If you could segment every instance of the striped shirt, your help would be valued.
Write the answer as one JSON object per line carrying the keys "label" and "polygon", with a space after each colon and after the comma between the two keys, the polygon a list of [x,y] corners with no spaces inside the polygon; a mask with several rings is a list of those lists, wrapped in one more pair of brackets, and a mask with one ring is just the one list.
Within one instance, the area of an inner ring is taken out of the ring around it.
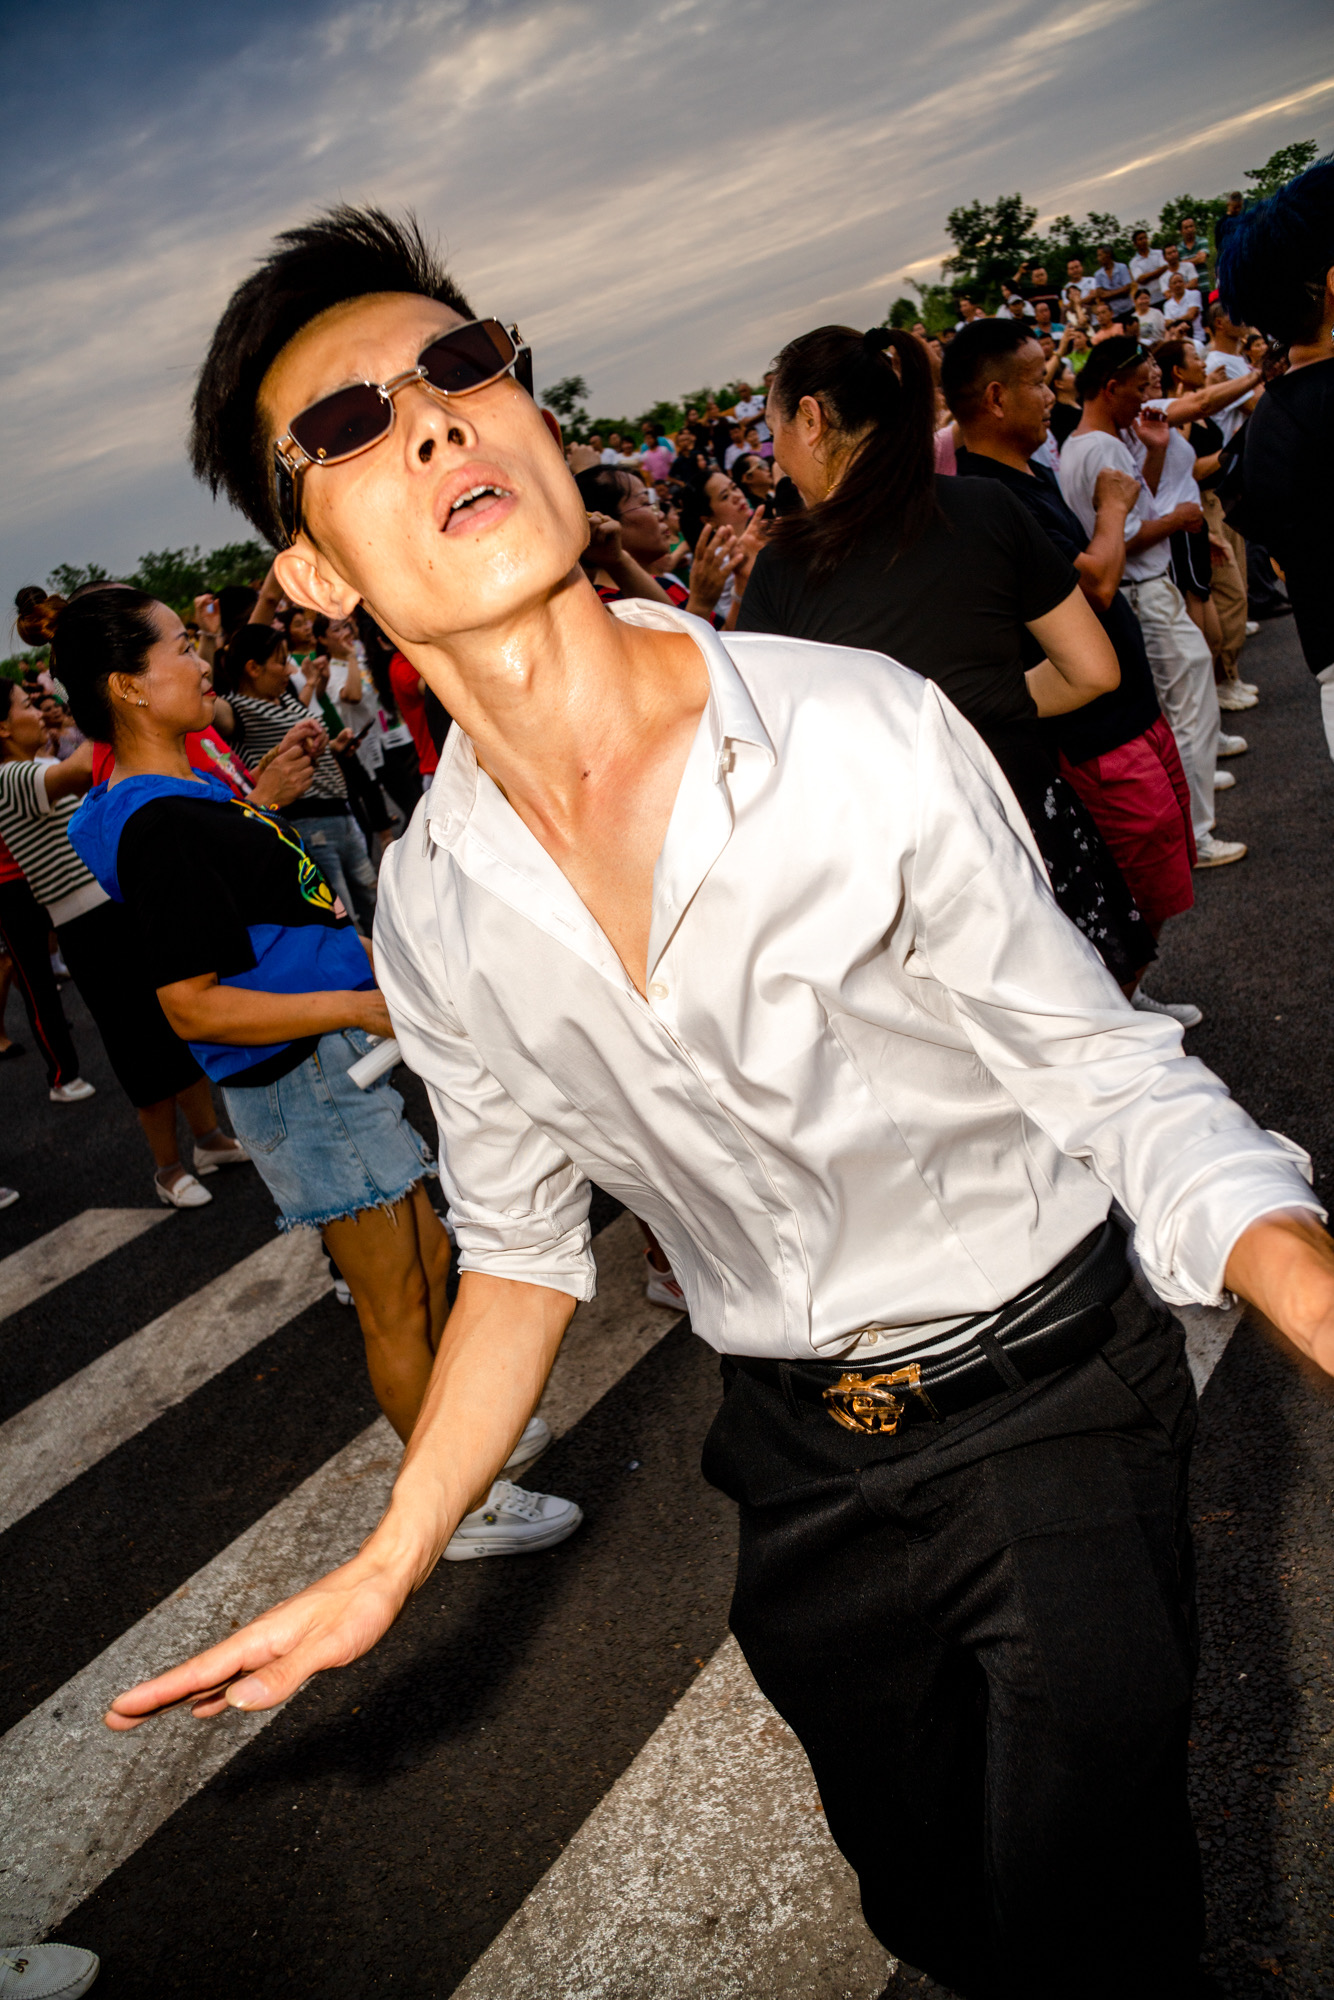
{"label": "striped shirt", "polygon": [[[275,702],[244,694],[232,694],[228,698],[244,730],[246,762],[253,771],[265,755],[279,744],[295,724],[311,720],[311,713],[288,687]],[[308,790],[296,804],[298,812],[303,801],[319,798],[336,800],[347,806],[346,782],[334,756],[326,749],[316,762],[314,779]]]}
{"label": "striped shirt", "polygon": [[21,868],[35,898],[46,907],[53,925],[64,924],[109,899],[69,843],[68,822],[80,801],[70,796],[52,804],[47,797],[45,773],[57,760],[44,758],[27,761],[16,760],[0,763],[0,836]]}

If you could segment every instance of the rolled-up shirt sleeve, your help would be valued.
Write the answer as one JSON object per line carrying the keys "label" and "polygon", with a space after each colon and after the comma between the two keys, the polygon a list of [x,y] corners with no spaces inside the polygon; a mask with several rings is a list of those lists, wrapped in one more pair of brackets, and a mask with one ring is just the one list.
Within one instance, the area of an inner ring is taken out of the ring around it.
{"label": "rolled-up shirt sleeve", "polygon": [[1134,1220],[1137,1255],[1156,1292],[1170,1304],[1221,1305],[1226,1260],[1242,1231],[1266,1214],[1295,1209],[1326,1215],[1310,1188],[1308,1157],[1288,1140],[1260,1129],[1207,1067],[1182,1053],[1181,1030],[1172,1020],[1133,1011],[1090,944],[1057,908],[1029,829],[999,768],[969,725],[933,686],[922,706],[918,743],[918,835],[910,866],[917,949],[951,998],[965,1032],[989,1072],[1062,1152],[1087,1164]]}
{"label": "rolled-up shirt sleeve", "polygon": [[405,1061],[424,1080],[438,1124],[441,1178],[459,1251],[459,1268],[561,1291],[582,1302],[594,1298],[596,1287],[588,1217],[591,1191],[588,1181],[557,1142],[531,1120],[490,1071],[451,1007],[444,964],[433,924],[412,926],[401,904],[393,867],[382,870],[374,934],[376,972]]}

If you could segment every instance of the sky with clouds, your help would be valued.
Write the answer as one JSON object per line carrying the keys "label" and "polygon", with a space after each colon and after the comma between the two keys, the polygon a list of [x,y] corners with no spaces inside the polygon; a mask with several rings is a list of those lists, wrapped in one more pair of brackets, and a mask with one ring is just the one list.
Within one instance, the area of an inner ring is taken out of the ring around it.
{"label": "sky with clouds", "polygon": [[1334,7],[1321,0],[611,0],[213,0],[5,0],[0,285],[4,598],[64,560],[127,569],[144,549],[227,541],[249,530],[190,480],[182,447],[191,382],[220,307],[276,230],[339,198],[413,207],[441,241],[477,310],[517,319],[535,349],[538,386],[576,370],[590,381],[595,408],[624,410],[762,367],[781,342],[812,323],[879,320],[908,276],[935,277],[951,207],[1019,188],[1044,216],[1093,208],[1146,217],[1177,192],[1213,193],[1296,137],[1334,146]]}

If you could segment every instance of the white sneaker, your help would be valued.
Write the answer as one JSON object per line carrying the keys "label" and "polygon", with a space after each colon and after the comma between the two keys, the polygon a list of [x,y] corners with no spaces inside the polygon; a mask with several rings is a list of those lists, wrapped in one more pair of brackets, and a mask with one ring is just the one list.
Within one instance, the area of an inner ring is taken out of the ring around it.
{"label": "white sneaker", "polygon": [[72,1103],[86,1100],[96,1093],[96,1087],[79,1076],[65,1084],[49,1089],[50,1102],[62,1104]]}
{"label": "white sneaker", "polygon": [[1192,1003],[1169,1003],[1156,1000],[1138,989],[1130,1002],[1137,1010],[1170,1017],[1184,1028],[1190,1028],[1199,1025],[1204,1018],[1201,1009]]}
{"label": "white sneaker", "polygon": [[[648,1278],[645,1287],[645,1294],[650,1303],[683,1312],[687,1309],[683,1291],[671,1270],[659,1271],[650,1262]],[[646,1250],[644,1255],[649,1259],[651,1253]]]}
{"label": "white sneaker", "polygon": [[1236,781],[1235,776],[1232,772],[1225,770],[1215,770],[1213,781],[1213,788],[1215,792],[1229,789],[1235,786]]}
{"label": "white sneaker", "polygon": [[7,1187],[0,1187],[0,1210],[5,1209],[17,1202],[20,1198],[20,1191]]}
{"label": "white sneaker", "polygon": [[57,980],[68,980],[71,976],[59,950],[55,950],[50,955],[51,966],[53,975]]}
{"label": "white sneaker", "polygon": [[1217,757],[1231,757],[1243,754],[1249,749],[1247,739],[1240,735],[1234,735],[1220,731],[1217,741]]}
{"label": "white sneaker", "polygon": [[554,1496],[531,1492],[514,1485],[502,1477],[493,1482],[485,1505],[464,1517],[444,1551],[444,1559],[456,1562],[489,1556],[531,1552],[553,1546],[571,1535],[584,1518],[577,1504]]}
{"label": "white sneaker", "polygon": [[226,1146],[209,1148],[196,1144],[193,1151],[193,1168],[197,1176],[208,1175],[223,1167],[249,1163],[250,1157],[244,1146],[237,1140]]}
{"label": "white sneaker", "polygon": [[74,2000],[86,1993],[98,1976],[101,1965],[97,1955],[85,1949],[54,1943],[46,1943],[23,1947],[0,1947],[0,2000]]}
{"label": "white sneaker", "polygon": [[211,1203],[213,1197],[191,1173],[183,1171],[167,1185],[156,1173],[154,1177],[154,1185],[159,1201],[165,1205],[181,1209],[195,1209]]}
{"label": "white sneaker", "polygon": [[1259,627],[1258,621],[1248,619],[1245,624],[1245,630],[1246,636],[1250,637],[1258,633]]}
{"label": "white sneaker", "polygon": [[539,1415],[530,1419],[507,1462],[502,1468],[501,1477],[506,1478],[538,1457],[551,1443],[552,1435],[548,1425]]}
{"label": "white sneaker", "polygon": [[1196,867],[1201,868],[1221,866],[1237,861],[1244,857],[1247,851],[1246,843],[1222,840],[1210,833],[1196,840],[1197,852]]}
{"label": "white sneaker", "polygon": [[1224,682],[1217,686],[1217,696],[1220,709],[1224,711],[1236,711],[1249,709],[1257,705],[1258,698],[1256,694],[1243,692],[1238,683]]}
{"label": "white sneaker", "polygon": [[337,1302],[343,1306],[350,1306],[354,1303],[351,1289],[346,1280],[339,1276],[334,1279],[334,1292]]}
{"label": "white sneaker", "polygon": [[1240,688],[1242,692],[1254,695],[1258,698],[1260,691],[1259,685],[1239,679],[1235,684]]}

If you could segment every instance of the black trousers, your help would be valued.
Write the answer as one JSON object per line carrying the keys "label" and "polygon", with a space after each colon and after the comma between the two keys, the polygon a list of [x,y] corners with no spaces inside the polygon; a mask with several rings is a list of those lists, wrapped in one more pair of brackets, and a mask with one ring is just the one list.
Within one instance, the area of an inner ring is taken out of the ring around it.
{"label": "black trousers", "polygon": [[49,942],[52,925],[47,909],[36,900],[25,878],[0,884],[0,930],[11,960],[33,1037],[43,1059],[49,1086],[56,1087],[73,1081],[79,1074],[78,1057],[51,966]]}
{"label": "black trousers", "polygon": [[832,1836],[858,1873],[867,1922],[887,1948],[968,2000],[1178,2000],[1192,1991],[1204,1924],[1198,1854],[1185,1800],[1188,1714],[1196,1656],[1193,1561],[1184,1506],[1196,1401],[1178,1323],[1132,1288],[1115,1307],[1117,1334],[1091,1361],[945,1421],[888,1438],[861,1437],[724,1359],[725,1399],[704,1448],[705,1476],[741,1504],[740,1557],[730,1623],[759,1685],[799,1736],[814,1769]]}

